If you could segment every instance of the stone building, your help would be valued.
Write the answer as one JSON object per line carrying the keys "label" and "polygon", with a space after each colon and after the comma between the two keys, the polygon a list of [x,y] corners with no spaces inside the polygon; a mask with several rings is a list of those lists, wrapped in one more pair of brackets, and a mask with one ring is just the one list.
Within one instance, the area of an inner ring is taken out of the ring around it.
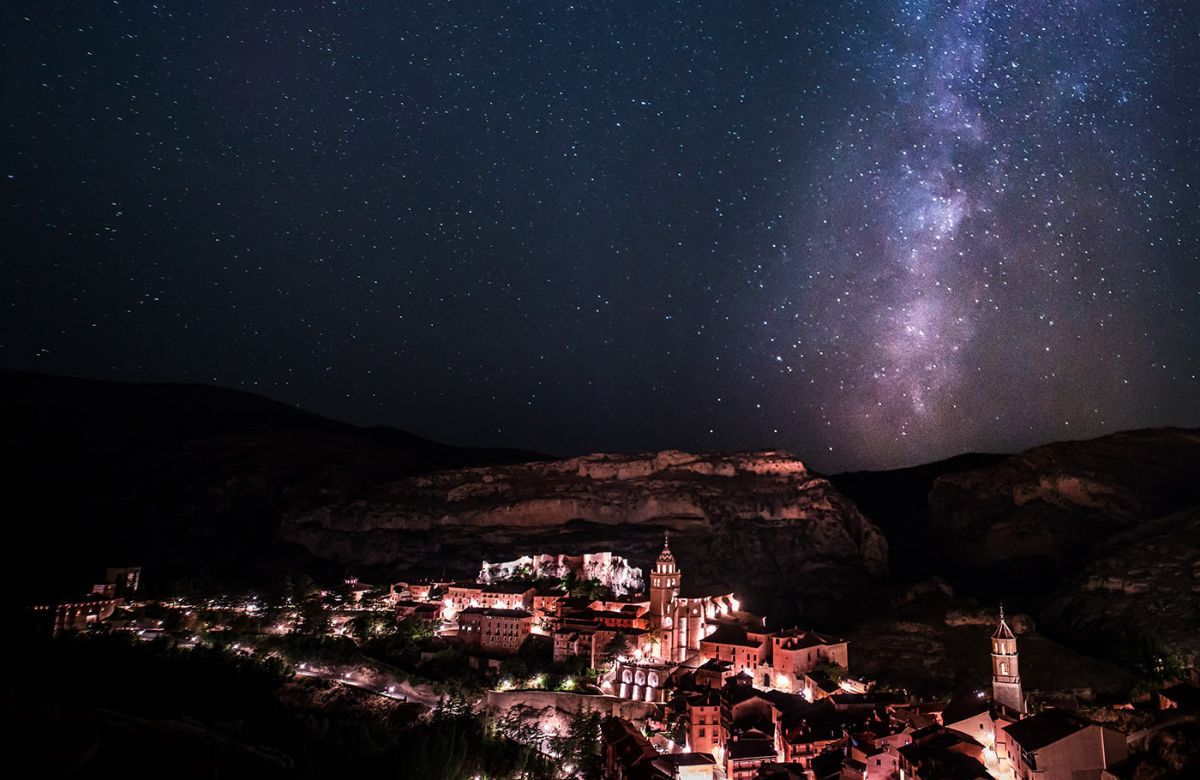
{"label": "stone building", "polygon": [[534,616],[531,612],[524,610],[468,608],[459,613],[459,636],[466,645],[479,647],[482,651],[505,655],[510,655],[516,652],[530,635]]}
{"label": "stone building", "polygon": [[792,629],[775,633],[771,638],[771,664],[776,678],[768,684],[786,690],[799,690],[803,688],[804,676],[822,664],[830,664],[844,669],[848,668],[848,644],[845,640],[801,629]]}
{"label": "stone building", "polygon": [[687,738],[686,751],[693,752],[716,754],[723,750],[725,732],[722,723],[722,699],[718,692],[710,688],[704,691],[699,691],[685,697],[687,728]]}
{"label": "stone building", "polygon": [[1004,618],[1003,605],[1000,607],[1000,621],[991,639],[991,647],[993,678],[992,686],[994,702],[1018,714],[1025,714],[1027,710],[1020,677],[1016,638]]}
{"label": "stone building", "polygon": [[64,631],[76,631],[90,628],[109,619],[124,599],[103,593],[93,593],[85,596],[49,604],[36,605],[30,608],[36,629],[41,630],[49,628],[50,633],[57,634]]}
{"label": "stone building", "polygon": [[750,733],[735,735],[725,746],[725,771],[727,780],[755,780],[762,765],[776,762],[778,758],[773,740],[764,734]]}
{"label": "stone building", "polygon": [[142,569],[138,567],[110,567],[106,569],[105,580],[115,586],[115,595],[126,598],[130,598],[136,594],[139,588]]}
{"label": "stone building", "polygon": [[1078,715],[1062,710],[1050,709],[1007,726],[1000,730],[996,740],[1005,742],[1015,778],[1019,780],[1071,780],[1084,771],[1100,772],[1125,759],[1129,753],[1125,735],[1117,731],[1092,722]]}
{"label": "stone building", "polygon": [[669,538],[664,538],[664,546],[649,576],[650,609],[648,615],[651,629],[658,634],[660,646],[659,655],[664,661],[681,662],[700,651],[700,641],[715,628],[709,621],[738,610],[739,604],[732,593],[714,596],[686,597],[680,595],[682,575],[669,548]]}
{"label": "stone building", "polygon": [[532,608],[536,589],[527,583],[505,582],[487,584],[468,583],[450,585],[445,592],[443,616],[450,620],[461,611],[472,608],[493,609],[515,609],[528,610]]}

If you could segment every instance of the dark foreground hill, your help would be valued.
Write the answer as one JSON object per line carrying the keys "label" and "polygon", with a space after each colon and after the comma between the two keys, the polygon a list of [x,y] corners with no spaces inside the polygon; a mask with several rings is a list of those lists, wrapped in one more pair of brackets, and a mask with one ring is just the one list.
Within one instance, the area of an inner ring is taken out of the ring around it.
{"label": "dark foreground hill", "polygon": [[338,422],[248,393],[202,385],[106,382],[0,371],[0,455],[5,463],[6,524],[13,546],[9,589],[17,599],[63,587],[81,587],[98,566],[144,564],[152,583],[182,577],[254,576],[253,567],[280,562],[287,551],[276,542],[279,522],[290,513],[350,498],[382,482],[444,468],[520,461],[534,456],[526,452],[450,447],[390,428],[362,428]]}

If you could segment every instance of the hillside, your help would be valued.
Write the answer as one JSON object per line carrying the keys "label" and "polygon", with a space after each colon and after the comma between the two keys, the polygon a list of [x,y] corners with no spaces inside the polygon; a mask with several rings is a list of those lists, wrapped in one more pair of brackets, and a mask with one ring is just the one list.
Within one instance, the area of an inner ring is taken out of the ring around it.
{"label": "hillside", "polygon": [[18,599],[70,586],[81,587],[98,566],[142,563],[153,583],[182,577],[250,575],[249,565],[273,565],[285,552],[277,543],[276,530],[282,516],[351,498],[382,482],[443,468],[529,459],[530,453],[450,447],[389,428],[363,428],[341,423],[248,393],[201,385],[105,382],[0,371],[1,456],[5,462],[10,530],[22,543],[12,596]]}
{"label": "hillside", "polygon": [[785,452],[696,454],[670,451],[637,455],[597,454],[564,460],[446,471],[380,485],[362,499],[289,515],[281,535],[315,553],[341,561],[403,568],[441,564],[448,574],[474,575],[479,560],[537,552],[574,552],[608,548],[644,566],[655,558],[667,529],[684,570],[684,587],[733,590],[749,599],[749,605],[782,621],[809,619],[843,626],[852,615],[843,609],[875,589],[887,575],[887,544],[879,530],[827,481],[808,471],[801,462]]}

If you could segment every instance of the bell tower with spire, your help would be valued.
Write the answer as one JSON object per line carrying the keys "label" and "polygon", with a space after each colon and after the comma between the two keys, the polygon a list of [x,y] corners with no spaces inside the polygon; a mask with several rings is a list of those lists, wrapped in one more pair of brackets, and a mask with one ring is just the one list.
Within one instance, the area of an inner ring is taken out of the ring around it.
{"label": "bell tower with spire", "polygon": [[675,559],[669,548],[669,532],[665,532],[663,548],[649,577],[650,617],[652,627],[658,630],[660,635],[660,648],[670,648],[674,647],[673,603],[679,592],[681,577],[681,573],[677,568]]}
{"label": "bell tower with spire", "polygon": [[1017,643],[1015,636],[1005,621],[1002,603],[1000,609],[1000,621],[991,638],[991,650],[993,674],[993,701],[1017,713],[1026,714],[1026,709],[1019,669]]}

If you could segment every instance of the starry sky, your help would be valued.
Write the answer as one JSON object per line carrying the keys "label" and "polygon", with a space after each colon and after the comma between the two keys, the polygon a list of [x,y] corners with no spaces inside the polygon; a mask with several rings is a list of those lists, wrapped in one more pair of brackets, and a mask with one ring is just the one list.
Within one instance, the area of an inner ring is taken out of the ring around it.
{"label": "starry sky", "polygon": [[561,455],[604,450],[786,448],[823,470],[903,466],[969,450],[999,451],[1142,426],[1200,423],[1200,3],[1120,0],[853,0],[833,2],[335,2],[5,3],[0,10],[0,365],[110,379],[199,381],[246,389],[359,424],[389,424],[452,443],[517,446]]}

